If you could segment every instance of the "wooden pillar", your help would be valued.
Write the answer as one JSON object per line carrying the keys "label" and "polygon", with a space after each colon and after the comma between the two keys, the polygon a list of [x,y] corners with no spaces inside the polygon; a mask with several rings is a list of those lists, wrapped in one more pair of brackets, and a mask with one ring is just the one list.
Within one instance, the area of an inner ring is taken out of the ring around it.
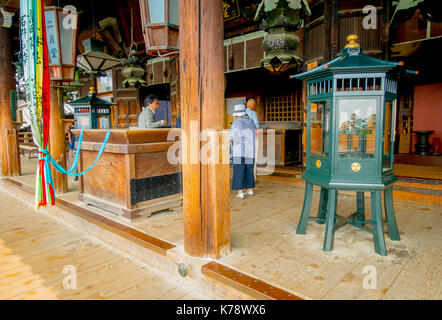
{"label": "wooden pillar", "polygon": [[2,175],[5,176],[17,176],[21,173],[19,149],[16,128],[12,120],[10,104],[10,91],[15,89],[15,84],[14,69],[12,63],[12,54],[10,30],[2,27],[0,27],[0,143]]}
{"label": "wooden pillar", "polygon": [[391,10],[391,1],[386,0],[382,0],[382,4],[384,9],[380,26],[381,30],[381,41],[382,59],[387,60],[389,60],[390,56],[390,37],[389,32],[390,28],[389,26],[390,22]]}
{"label": "wooden pillar", "polygon": [[325,32],[325,36],[324,57],[324,61],[329,61],[331,60],[332,50],[331,27],[332,11],[332,0],[325,0],[324,3],[324,16]]}
{"label": "wooden pillar", "polygon": [[[66,153],[65,138],[64,127],[60,116],[59,95],[62,94],[61,89],[51,87],[50,92],[50,114],[49,137],[49,152],[54,160],[63,167],[66,168]],[[64,193],[68,191],[67,175],[60,173],[51,165],[51,170],[54,183],[54,187],[55,193]]]}
{"label": "wooden pillar", "polygon": [[255,112],[257,113],[258,121],[265,121],[265,102],[263,97],[261,96],[256,96],[256,105]]}
{"label": "wooden pillar", "polygon": [[[187,143],[183,143],[182,153],[184,225],[184,235],[185,250],[188,255],[201,257],[206,256],[218,258],[231,252],[230,237],[230,198],[229,165],[220,163],[202,164],[199,156],[195,156],[201,148],[200,137],[201,130],[208,128],[218,130],[223,128],[225,112],[224,103],[223,17],[221,0],[180,0],[180,87],[182,124],[183,136],[187,137]],[[192,158],[198,158],[192,164]]]}
{"label": "wooden pillar", "polygon": [[331,55],[330,59],[334,59],[337,55],[339,53],[338,50],[339,33],[338,24],[338,15],[337,17],[338,5],[337,0],[333,0],[331,1],[330,10],[330,31],[331,51]]}

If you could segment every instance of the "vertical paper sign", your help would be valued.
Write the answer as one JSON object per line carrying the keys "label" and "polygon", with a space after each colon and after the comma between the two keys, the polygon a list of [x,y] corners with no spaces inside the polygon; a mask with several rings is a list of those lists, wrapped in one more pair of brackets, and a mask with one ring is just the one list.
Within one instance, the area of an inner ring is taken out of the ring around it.
{"label": "vertical paper sign", "polygon": [[55,12],[51,10],[52,11],[45,11],[46,27],[47,39],[48,51],[51,65],[60,65],[60,58],[58,46],[59,41],[58,38],[58,33],[57,33]]}

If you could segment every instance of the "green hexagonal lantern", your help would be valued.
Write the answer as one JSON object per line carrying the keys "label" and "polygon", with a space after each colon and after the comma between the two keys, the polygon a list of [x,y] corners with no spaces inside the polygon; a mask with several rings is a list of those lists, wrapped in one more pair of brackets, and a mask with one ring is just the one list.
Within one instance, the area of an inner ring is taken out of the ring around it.
{"label": "green hexagonal lantern", "polygon": [[90,87],[90,91],[88,96],[80,98],[76,100],[67,102],[70,106],[74,107],[74,117],[76,121],[75,128],[78,129],[107,129],[111,128],[111,106],[115,105],[115,103],[110,102],[97,96],[96,92],[94,87]]}
{"label": "green hexagonal lantern", "polygon": [[[354,34],[346,38],[349,42],[339,57],[312,70],[291,77],[307,81],[307,99],[306,166],[303,178],[306,182],[305,195],[301,217],[297,230],[297,234],[305,234],[309,219],[326,225],[326,229],[323,250],[330,251],[333,247],[334,231],[349,224],[373,233],[375,252],[381,255],[387,255],[382,225],[387,224],[391,240],[400,240],[393,208],[392,185],[397,179],[393,173],[393,159],[397,88],[397,79],[400,73],[411,72],[400,67],[401,64],[377,59],[363,54]],[[356,212],[348,217],[339,216],[336,212],[338,195],[340,190],[356,191]],[[321,188],[319,208],[317,217],[310,217],[310,211],[314,184]],[[371,192],[371,221],[365,220],[364,193]],[[381,196],[383,190],[387,222],[382,221]]]}

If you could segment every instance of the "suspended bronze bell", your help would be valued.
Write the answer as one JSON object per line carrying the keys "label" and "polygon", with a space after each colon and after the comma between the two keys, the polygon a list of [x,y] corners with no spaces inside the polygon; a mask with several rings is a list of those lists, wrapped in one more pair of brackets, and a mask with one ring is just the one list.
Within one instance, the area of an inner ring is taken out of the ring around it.
{"label": "suspended bronze bell", "polygon": [[264,38],[262,46],[266,56],[261,61],[261,65],[272,72],[281,73],[292,68],[299,68],[301,65],[301,59],[294,53],[299,45],[299,38],[294,34],[302,25],[304,17],[311,15],[307,0],[274,0],[270,1],[266,0],[262,0],[258,7],[255,17],[255,21],[261,21],[262,28],[268,33]]}
{"label": "suspended bronze bell", "polygon": [[145,75],[145,69],[141,67],[141,61],[136,55],[136,51],[132,50],[128,59],[122,58],[121,62],[125,67],[122,72],[122,74],[126,79],[122,83],[125,88],[132,86],[138,87],[143,86],[147,86],[148,84],[143,78]]}
{"label": "suspended bronze bell", "polygon": [[262,66],[273,72],[282,72],[300,65],[301,59],[294,54],[299,45],[299,38],[292,32],[288,31],[283,27],[278,28],[271,28],[265,37],[262,46],[263,49],[266,54],[264,58],[261,62]]}

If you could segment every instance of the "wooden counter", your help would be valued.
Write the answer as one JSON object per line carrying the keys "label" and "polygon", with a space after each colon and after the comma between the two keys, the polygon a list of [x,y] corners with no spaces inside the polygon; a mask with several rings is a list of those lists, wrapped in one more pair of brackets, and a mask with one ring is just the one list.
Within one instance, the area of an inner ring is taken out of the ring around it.
{"label": "wooden counter", "polygon": [[[94,168],[86,174],[79,177],[79,199],[87,203],[118,214],[130,219],[140,217],[143,213],[149,215],[153,212],[180,205],[181,183],[181,172],[179,164],[171,164],[167,158],[168,149],[176,142],[167,140],[168,133],[173,129],[150,129],[140,130],[112,129],[110,136],[104,151]],[[79,170],[84,171],[94,162],[108,130],[84,130],[79,163]],[[80,130],[73,130],[78,142]]]}

